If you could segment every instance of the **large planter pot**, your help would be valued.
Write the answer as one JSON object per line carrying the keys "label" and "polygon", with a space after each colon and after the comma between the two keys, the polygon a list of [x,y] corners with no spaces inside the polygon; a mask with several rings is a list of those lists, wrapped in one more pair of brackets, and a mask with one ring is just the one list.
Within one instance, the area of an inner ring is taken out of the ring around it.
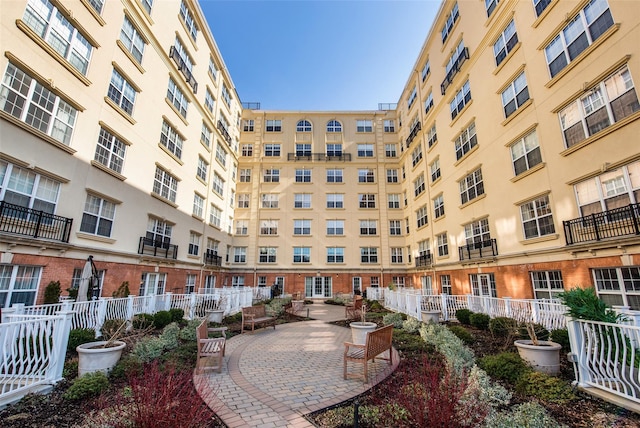
{"label": "large planter pot", "polygon": [[116,365],[120,358],[123,350],[126,345],[123,341],[115,341],[111,342],[109,347],[104,347],[107,341],[98,341],[82,344],[76,347],[79,356],[78,369],[78,375],[81,376],[85,374],[100,371],[107,373]]}
{"label": "large planter pot", "polygon": [[421,318],[423,323],[438,323],[440,320],[440,311],[438,310],[425,310],[421,311]]}
{"label": "large planter pot", "polygon": [[539,340],[538,345],[534,345],[532,340],[516,340],[514,343],[521,358],[531,366],[535,371],[542,372],[547,374],[554,375],[558,373],[560,369],[560,355],[561,345],[551,341],[545,341]]}
{"label": "large planter pot", "polygon": [[222,323],[222,322],[224,315],[224,310],[207,310],[206,313],[207,318],[209,322],[218,323]]}
{"label": "large planter pot", "polygon": [[373,322],[351,322],[350,324],[352,335],[352,343],[362,345],[366,344],[366,337],[368,332],[371,332],[377,329],[377,324]]}

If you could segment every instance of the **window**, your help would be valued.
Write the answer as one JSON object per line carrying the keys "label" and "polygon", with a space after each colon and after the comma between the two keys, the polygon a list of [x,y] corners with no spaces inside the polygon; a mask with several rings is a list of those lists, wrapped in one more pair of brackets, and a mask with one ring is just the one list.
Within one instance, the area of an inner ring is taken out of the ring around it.
{"label": "window", "polygon": [[198,194],[194,192],[193,212],[192,210],[193,215],[199,218],[203,218],[204,216],[204,198]]}
{"label": "window", "polygon": [[433,95],[431,90],[424,104],[425,108],[425,114],[428,114],[433,107],[434,106]]}
{"label": "window", "polygon": [[482,176],[481,169],[477,169],[468,175],[462,180],[459,182],[461,199],[461,203],[464,204],[484,194],[484,185],[482,180]]}
{"label": "window", "polygon": [[456,157],[457,161],[467,154],[471,149],[477,145],[477,137],[475,127],[475,123],[472,123],[469,127],[464,130],[456,139],[454,143],[455,145]]}
{"label": "window", "polygon": [[311,156],[311,144],[296,144],[296,156]]}
{"label": "window", "polygon": [[226,167],[227,157],[227,152],[219,142],[217,142],[216,147],[216,151],[215,155],[216,159],[221,165],[221,166]]}
{"label": "window", "polygon": [[248,220],[236,220],[236,226],[235,233],[238,235],[246,235],[248,234],[248,230],[249,222]]}
{"label": "window", "polygon": [[242,121],[243,127],[243,131],[246,132],[254,132],[254,120],[252,119],[248,119],[250,120],[244,120]]}
{"label": "window", "polygon": [[326,132],[331,133],[341,133],[342,131],[342,125],[339,121],[335,120],[331,120],[327,123]]}
{"label": "window", "polygon": [[327,250],[327,263],[344,263],[344,247],[328,247]]}
{"label": "window", "polygon": [[197,173],[197,177],[206,182],[207,181],[208,169],[208,164],[203,158],[199,156],[198,158]]}
{"label": "window", "polygon": [[412,166],[414,167],[422,160],[423,156],[422,150],[422,146],[419,144],[413,151],[411,157],[412,155]]}
{"label": "window", "polygon": [[84,75],[86,75],[93,47],[88,41],[58,9],[51,3],[47,0],[28,0],[27,5],[23,19],[26,24],[43,40],[74,67]]}
{"label": "window", "polygon": [[266,184],[267,182],[278,183],[280,180],[280,170],[278,169],[265,169],[263,175],[263,180]]}
{"label": "window", "polygon": [[534,299],[558,299],[558,294],[564,291],[563,281],[561,271],[557,270],[551,271],[534,271],[530,272],[532,282],[534,290]]}
{"label": "window", "polygon": [[238,208],[249,208],[250,206],[250,201],[251,195],[247,193],[240,193],[237,198],[237,202]]}
{"label": "window", "polygon": [[36,301],[36,297],[41,276],[41,267],[32,266],[8,265],[3,265],[0,265],[0,308],[8,308],[17,303],[22,303],[28,306],[34,305]]}
{"label": "window", "polygon": [[464,63],[469,57],[468,48],[465,48],[463,39],[461,40],[454,50],[450,56],[445,68],[446,76],[441,85],[441,94],[444,95],[446,90],[453,81],[455,76],[460,72],[461,68]]}
{"label": "window", "polygon": [[586,95],[570,104],[559,112],[559,116],[566,146],[570,147],[606,128],[639,110],[640,106],[633,82],[628,68],[626,65],[590,90]]}
{"label": "window", "polygon": [[402,234],[401,231],[401,221],[399,220],[390,220],[389,223],[389,234],[392,236],[399,236]]}
{"label": "window", "polygon": [[277,259],[277,249],[274,247],[260,247],[259,250],[259,263],[276,263]]}
{"label": "window", "polygon": [[360,235],[377,235],[377,221],[375,220],[360,220]]}
{"label": "window", "polygon": [[296,132],[310,132],[312,131],[312,127],[311,123],[307,120],[299,120],[296,126]]}
{"label": "window", "polygon": [[127,113],[127,114],[132,115],[134,103],[135,103],[136,91],[130,83],[114,68],[112,74],[107,96],[119,107]]}
{"label": "window", "polygon": [[279,195],[277,194],[262,194],[261,197],[261,204],[262,208],[278,208],[279,206]]}
{"label": "window", "polygon": [[153,186],[153,192],[158,195],[174,203],[175,203],[177,191],[178,179],[172,175],[168,172],[156,165],[156,168]]}
{"label": "window", "polygon": [[406,234],[409,235],[410,233],[410,226],[409,217],[406,217],[405,220],[405,226]]}
{"label": "window", "polygon": [[199,253],[200,240],[201,236],[198,234],[194,232],[190,232],[188,250],[188,254],[190,255],[197,256]]}
{"label": "window", "polygon": [[400,207],[400,194],[389,194],[387,195],[388,201],[388,208],[391,209],[399,209]]}
{"label": "window", "polygon": [[417,97],[417,89],[415,85],[414,86],[407,100],[407,108],[410,110]]}
{"label": "window", "polygon": [[536,16],[538,16],[538,18],[551,2],[553,0],[533,0],[534,6],[534,8],[536,12]]}
{"label": "window", "polygon": [[344,235],[344,220],[327,220],[326,223],[326,233],[327,235],[336,236],[340,236]]}
{"label": "window", "polygon": [[493,46],[494,55],[496,63],[496,66],[500,65],[507,56],[515,46],[518,42],[518,36],[515,27],[514,21],[512,20],[501,34]]}
{"label": "window", "polygon": [[329,193],[326,195],[327,199],[326,207],[329,209],[340,209],[344,208],[344,194],[335,194]]}
{"label": "window", "polygon": [[311,235],[311,220],[294,220],[294,235]]}
{"label": "window", "polygon": [[244,287],[245,284],[245,280],[244,276],[232,276],[232,287]]}
{"label": "window", "polygon": [[214,82],[216,81],[219,69],[213,58],[210,57],[209,60],[208,68],[208,72],[211,78]]}
{"label": "window", "polygon": [[204,121],[203,120],[201,131],[200,141],[204,144],[207,148],[210,147],[211,139],[211,134],[212,132],[210,128],[206,125]]}
{"label": "window", "polygon": [[416,212],[417,228],[419,228],[428,224],[428,212],[427,207],[428,206],[424,205],[423,206],[419,208]]}
{"label": "window", "polygon": [[574,186],[577,198],[578,206],[582,216],[586,216],[597,213],[623,207],[633,203],[640,203],[640,160],[600,175],[596,177],[580,182]]}
{"label": "window", "polygon": [[308,247],[293,247],[293,263],[309,263],[310,261],[310,248]]}
{"label": "window", "polygon": [[186,276],[185,289],[185,294],[191,294],[195,292],[195,290],[197,275],[195,274],[187,274]]}
{"label": "window", "polygon": [[266,120],[266,132],[281,132],[282,130],[282,125],[281,120]]}
{"label": "window", "polygon": [[249,168],[243,169],[245,168],[241,168],[239,172],[240,183],[241,182],[247,183],[251,182],[251,169]]}
{"label": "window", "polygon": [[373,157],[374,153],[373,144],[358,144],[357,147],[358,156],[361,157]]}
{"label": "window", "polygon": [[514,169],[514,173],[516,176],[528,170],[542,162],[541,153],[537,138],[536,131],[534,130],[518,140],[510,146],[511,157]]}
{"label": "window", "polygon": [[360,249],[361,263],[377,263],[378,261],[378,249],[375,247],[361,247]]}
{"label": "window", "polygon": [[508,117],[524,104],[529,98],[529,93],[525,75],[523,71],[501,94],[504,113],[505,113],[505,117]]}
{"label": "window", "polygon": [[488,219],[485,218],[468,224],[464,226],[466,244],[469,245],[485,243],[491,240]]}
{"label": "window", "polygon": [[436,243],[439,257],[447,256],[449,254],[448,249],[448,238],[446,233],[441,233],[443,234],[436,235]]}
{"label": "window", "polygon": [[204,103],[206,108],[208,109],[210,113],[214,114],[215,100],[209,88],[206,88],[205,97]]}
{"label": "window", "polygon": [[188,105],[189,103],[183,92],[178,88],[174,80],[171,77],[168,84],[167,97],[172,104],[177,110],[182,117],[186,118]]}
{"label": "window", "polygon": [[120,34],[120,40],[124,46],[140,65],[141,65],[145,46],[145,41],[140,34],[140,33],[127,16],[125,15]]}
{"label": "window", "polygon": [[234,247],[234,260],[233,258],[234,263],[246,263],[246,256],[247,248],[245,247]]}
{"label": "window", "polygon": [[327,169],[326,171],[327,183],[342,183],[343,181],[343,170],[341,169]]}
{"label": "window", "polygon": [[405,207],[408,206],[407,192],[405,189],[403,192],[404,205]]}
{"label": "window", "polygon": [[295,172],[295,182],[298,183],[311,183],[311,170],[309,169],[304,168],[302,169],[296,169]]}
{"label": "window", "polygon": [[455,3],[450,14],[448,15],[444,25],[441,31],[441,36],[443,44],[447,39],[452,29],[454,24],[459,17],[459,12],[457,3]]}
{"label": "window", "polygon": [[195,41],[197,40],[198,28],[196,23],[184,0],[182,0],[181,3],[180,10],[179,14],[191,38]]}
{"label": "window", "polygon": [[87,194],[82,220],[79,231],[99,236],[110,237],[111,235],[112,227],[115,216],[115,204],[111,202],[91,194]]}
{"label": "window", "polygon": [[403,248],[401,247],[391,247],[390,250],[390,259],[391,263],[396,264],[404,263],[403,262]]}
{"label": "window", "polygon": [[487,16],[490,17],[492,13],[495,9],[497,5],[499,2],[499,0],[485,0],[485,7],[487,12]]}
{"label": "window", "polygon": [[439,218],[445,215],[445,211],[443,199],[443,195],[440,195],[433,199],[434,211],[434,218]]}
{"label": "window", "polygon": [[358,169],[358,182],[361,183],[374,183],[375,181],[374,169]]}
{"label": "window", "polygon": [[151,12],[151,11],[153,3],[154,0],[140,0],[140,3],[141,1],[143,7],[149,15]]}
{"label": "window", "polygon": [[222,98],[225,103],[228,107],[231,107],[231,102],[232,96],[231,98],[230,92],[227,86],[223,82],[221,93]]}
{"label": "window", "polygon": [[431,148],[437,141],[436,125],[434,124],[429,130],[426,135],[427,139],[428,147]]}
{"label": "window", "polygon": [[272,157],[279,157],[281,152],[281,148],[280,144],[265,144],[264,148],[264,152],[265,156]]}
{"label": "window", "polygon": [[220,196],[222,197],[224,194],[224,179],[216,172],[214,172],[214,174],[212,184],[212,190]]}
{"label": "window", "polygon": [[551,77],[553,77],[563,69],[570,62],[601,36],[605,31],[613,25],[613,19],[608,5],[607,0],[591,0],[563,29],[545,48],[545,54]]}
{"label": "window", "polygon": [[361,133],[368,132],[372,132],[372,121],[370,120],[357,120],[356,123],[356,132]]}
{"label": "window", "polygon": [[[243,144],[242,147],[242,156],[245,157],[251,157],[253,154],[253,145],[251,144]],[[267,155],[266,152],[265,155]]]}
{"label": "window", "polygon": [[376,208],[375,195],[376,194],[359,194],[358,197],[359,204],[359,208]]}
{"label": "window", "polygon": [[417,197],[425,191],[425,187],[424,174],[421,173],[415,181],[413,182],[414,186],[414,197]]}
{"label": "window", "polygon": [[210,214],[210,218],[209,220],[210,224],[216,227],[220,228],[221,226],[221,219],[222,213],[221,209],[216,206],[213,204],[211,204]]}
{"label": "window", "polygon": [[188,52],[182,43],[180,39],[176,36],[173,48],[173,53],[170,54],[176,62],[179,68],[185,75],[189,81],[192,80],[188,77],[192,76],[193,62]]}
{"label": "window", "polygon": [[385,156],[388,158],[396,158],[397,156],[397,144],[386,144],[385,147]]}
{"label": "window", "polygon": [[9,62],[0,91],[0,109],[22,121],[39,131],[44,133],[69,146],[77,115],[77,110],[64,101],[54,93],[48,90],[38,82]]}
{"label": "window", "polygon": [[[326,156],[342,156],[343,152],[343,148],[342,144],[326,144]],[[309,148],[309,156],[311,153],[311,146],[309,145],[308,144]]]}
{"label": "window", "polygon": [[104,0],[88,0],[88,2],[98,15],[100,15],[102,11],[104,4]]}
{"label": "window", "polygon": [[260,234],[263,235],[277,235],[278,233],[278,229],[279,221],[277,220],[270,219],[266,220],[261,220],[260,227]]}
{"label": "window", "polygon": [[387,179],[387,183],[398,183],[398,170],[396,169],[387,169],[386,173]]}
{"label": "window", "polygon": [[442,294],[452,295],[452,290],[451,279],[450,275],[440,275],[440,280],[441,290]]}
{"label": "window", "polygon": [[169,244],[171,239],[172,230],[172,226],[166,222],[156,218],[148,217],[147,229],[145,237],[156,245]]}
{"label": "window", "polygon": [[493,272],[488,274],[470,274],[469,276],[473,295],[476,296],[493,297],[497,297],[497,293],[496,289],[495,278]]}
{"label": "window", "polygon": [[119,138],[101,126],[94,158],[95,161],[118,173],[122,173],[123,164],[127,145]]}
{"label": "window", "polygon": [[429,60],[427,60],[424,65],[421,71],[421,78],[423,82],[424,82],[430,73],[430,64]]}
{"label": "window", "polygon": [[436,158],[430,165],[431,182],[433,183],[434,182],[440,178],[441,174],[440,166],[439,162],[439,158]]}
{"label": "window", "polygon": [[229,200],[229,205],[232,209],[234,207],[235,201],[235,194],[237,193],[232,188]]}
{"label": "window", "polygon": [[163,121],[160,139],[160,144],[179,159],[181,158],[183,143],[183,139],[176,129],[165,120]]}
{"label": "window", "polygon": [[461,89],[457,92],[455,98],[450,102],[450,106],[451,116],[452,120],[456,118],[457,116],[471,100],[471,97],[469,81],[466,81]]}
{"label": "window", "polygon": [[640,266],[631,266],[629,267],[594,269],[592,270],[598,296],[607,304],[611,306],[628,306],[633,310],[640,310]]}
{"label": "window", "polygon": [[395,124],[394,120],[390,119],[385,119],[384,122],[384,132],[387,133],[394,133],[395,131]]}
{"label": "window", "polygon": [[311,208],[311,194],[299,193],[295,194],[294,195],[294,208],[307,208],[305,209]]}

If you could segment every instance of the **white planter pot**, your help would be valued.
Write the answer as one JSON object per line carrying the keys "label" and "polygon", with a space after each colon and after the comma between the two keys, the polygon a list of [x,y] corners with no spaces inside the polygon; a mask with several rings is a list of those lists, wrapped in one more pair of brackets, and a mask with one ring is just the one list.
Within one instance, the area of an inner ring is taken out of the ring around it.
{"label": "white planter pot", "polygon": [[81,376],[85,374],[100,371],[107,373],[116,365],[120,358],[123,350],[126,345],[123,341],[113,341],[108,348],[103,347],[108,341],[98,341],[96,342],[91,342],[79,345],[76,349],[79,355],[78,370],[78,375]]}
{"label": "white planter pot", "polygon": [[535,371],[542,372],[547,374],[554,375],[558,373],[560,369],[560,355],[561,345],[551,341],[545,341],[539,340],[537,345],[533,345],[532,340],[516,340],[514,343],[521,358],[531,366]]}
{"label": "white planter pot", "polygon": [[351,322],[350,324],[352,335],[352,343],[362,345],[366,344],[366,337],[367,333],[371,332],[377,329],[377,324],[373,322]]}
{"label": "white planter pot", "polygon": [[421,311],[421,318],[423,323],[438,323],[440,320],[440,311],[438,310],[428,310],[424,311]]}
{"label": "white planter pot", "polygon": [[209,322],[218,323],[222,323],[222,322],[224,315],[224,310],[207,310],[206,313],[207,318]]}

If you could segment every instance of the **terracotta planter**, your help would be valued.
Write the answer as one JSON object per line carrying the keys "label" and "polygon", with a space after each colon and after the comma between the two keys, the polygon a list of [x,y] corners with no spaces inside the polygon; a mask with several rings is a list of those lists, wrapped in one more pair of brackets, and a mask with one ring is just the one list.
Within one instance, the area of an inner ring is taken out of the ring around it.
{"label": "terracotta planter", "polygon": [[79,355],[78,370],[78,375],[81,376],[85,374],[100,371],[107,373],[116,365],[119,360],[126,345],[123,341],[113,341],[110,347],[103,347],[108,341],[98,341],[96,342],[91,342],[79,345],[76,349]]}
{"label": "terracotta planter", "polygon": [[421,311],[421,318],[423,323],[438,323],[440,320],[440,311],[438,310],[425,310]]}
{"label": "terracotta planter", "polygon": [[516,340],[514,343],[521,358],[531,366],[535,371],[542,372],[547,374],[554,375],[558,373],[560,369],[560,355],[561,345],[551,341],[545,341],[539,340],[537,345],[533,345],[533,340]]}
{"label": "terracotta planter", "polygon": [[360,344],[364,345],[366,342],[366,337],[367,333],[373,331],[377,329],[377,324],[373,322],[351,322],[350,324],[352,335],[352,343],[356,344]]}
{"label": "terracotta planter", "polygon": [[222,322],[224,315],[224,310],[207,310],[206,313],[207,318],[209,322],[218,323],[222,323]]}

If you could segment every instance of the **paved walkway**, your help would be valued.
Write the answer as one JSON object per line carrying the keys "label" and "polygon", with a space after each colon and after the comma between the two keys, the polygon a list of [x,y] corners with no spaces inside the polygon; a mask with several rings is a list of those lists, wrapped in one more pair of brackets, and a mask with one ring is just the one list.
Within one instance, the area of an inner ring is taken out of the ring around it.
{"label": "paved walkway", "polygon": [[[362,378],[343,380],[343,342],[352,340],[350,329],[326,323],[344,318],[344,307],[316,303],[305,306],[313,320],[278,325],[275,330],[271,327],[235,336],[227,341],[225,361],[222,373],[212,372],[195,376],[195,382],[200,393],[207,403],[230,428],[241,427],[314,427],[302,416],[339,403],[362,393],[385,378],[395,370],[399,361],[398,352],[394,349],[392,367],[385,360],[369,364],[369,383],[363,383]],[[349,372],[362,371],[362,364],[349,364]]]}

